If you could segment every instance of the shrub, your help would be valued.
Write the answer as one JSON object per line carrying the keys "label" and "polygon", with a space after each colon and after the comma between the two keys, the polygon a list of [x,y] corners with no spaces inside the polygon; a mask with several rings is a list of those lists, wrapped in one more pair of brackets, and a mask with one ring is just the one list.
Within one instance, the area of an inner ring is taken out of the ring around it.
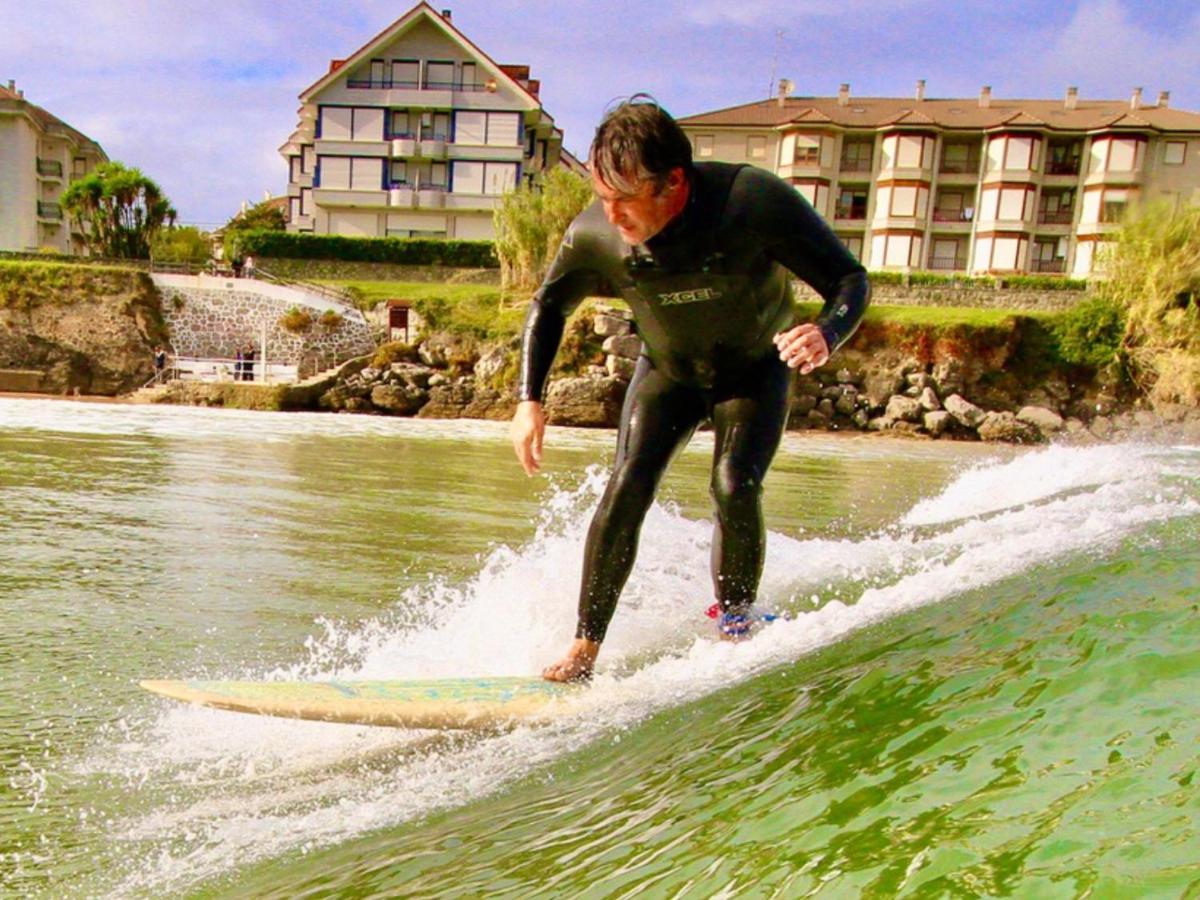
{"label": "shrub", "polygon": [[236,231],[228,243],[226,256],[253,256],[263,258],[313,259],[476,268],[495,268],[498,264],[491,241],[412,238],[365,238],[336,235],[316,235],[267,230]]}
{"label": "shrub", "polygon": [[370,368],[383,369],[394,363],[401,362],[415,363],[420,361],[416,348],[409,344],[397,341],[383,344],[378,348],[370,363]]}
{"label": "shrub", "polygon": [[318,320],[319,325],[327,332],[331,332],[335,331],[343,325],[344,319],[342,315],[331,309],[326,309],[320,316]]}
{"label": "shrub", "polygon": [[570,223],[592,202],[592,189],[586,180],[564,169],[555,169],[546,174],[538,183],[522,185],[504,196],[495,211],[496,254],[500,261],[502,285],[507,288],[534,288],[541,281]]}
{"label": "shrub", "polygon": [[290,333],[299,335],[308,331],[312,327],[313,318],[310,312],[294,306],[287,310],[279,320],[279,324],[282,328]]}
{"label": "shrub", "polygon": [[1054,339],[1058,358],[1072,365],[1084,366],[1098,371],[1110,365],[1118,362],[1125,328],[1124,311],[1108,297],[1094,295],[1052,318],[1049,326]]}

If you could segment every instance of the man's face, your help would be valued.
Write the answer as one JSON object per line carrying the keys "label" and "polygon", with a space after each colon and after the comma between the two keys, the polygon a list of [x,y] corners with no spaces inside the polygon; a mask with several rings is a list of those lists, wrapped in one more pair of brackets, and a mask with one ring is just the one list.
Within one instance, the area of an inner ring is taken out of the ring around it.
{"label": "man's face", "polygon": [[631,245],[642,243],[661,231],[683,209],[687,196],[687,182],[682,169],[675,169],[669,175],[666,184],[658,191],[653,180],[640,181],[637,193],[630,194],[619,191],[606,184],[593,171],[592,182],[594,192],[601,201],[607,220],[616,227],[623,241]]}

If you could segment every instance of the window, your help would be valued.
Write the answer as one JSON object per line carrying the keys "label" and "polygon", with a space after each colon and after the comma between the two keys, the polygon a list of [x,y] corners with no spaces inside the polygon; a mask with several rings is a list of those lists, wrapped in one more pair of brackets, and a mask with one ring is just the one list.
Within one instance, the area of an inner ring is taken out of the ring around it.
{"label": "window", "polygon": [[312,214],[313,205],[312,200],[312,188],[302,188],[300,196],[300,216],[308,216]]}
{"label": "window", "polygon": [[476,64],[473,62],[463,62],[461,68],[460,85],[463,90],[471,91],[478,89],[476,69]]}
{"label": "window", "polygon": [[301,199],[298,197],[291,197],[289,200],[289,222],[295,222],[301,214],[300,209]]}
{"label": "window", "polygon": [[746,156],[752,160],[761,160],[766,158],[766,137],[759,135],[749,135],[747,139]]}
{"label": "window", "polygon": [[320,187],[325,189],[358,190],[382,190],[383,160],[378,158],[358,158],[321,156],[320,161]]}
{"label": "window", "polygon": [[1051,175],[1075,175],[1079,174],[1082,145],[1079,141],[1051,141],[1048,146],[1046,172]]}
{"label": "window", "polygon": [[848,251],[856,260],[861,262],[863,245],[863,238],[860,236],[839,236]]}
{"label": "window", "polygon": [[881,265],[887,267],[911,267],[919,265],[923,248],[923,240],[919,235],[903,234],[875,234],[872,240],[872,265]]}
{"label": "window", "polygon": [[795,147],[793,157],[793,164],[815,166],[820,164],[821,146],[820,137],[808,135],[797,135],[795,139]]}
{"label": "window", "polygon": [[421,124],[421,140],[449,140],[450,134],[450,113],[427,113],[423,113]]}
{"label": "window", "polygon": [[873,141],[847,140],[843,145],[840,167],[843,171],[852,172],[869,172],[871,168],[873,151]]}
{"label": "window", "polygon": [[427,61],[426,66],[425,87],[436,89],[451,89],[454,85],[454,62]]}
{"label": "window", "polygon": [[391,114],[391,128],[390,132],[392,138],[411,138],[415,136],[415,123],[416,116],[410,116],[409,110],[393,110]]}
{"label": "window", "polygon": [[352,140],[359,140],[382,141],[383,137],[385,112],[382,108],[366,107],[353,109],[352,128]]}
{"label": "window", "polygon": [[1125,139],[1115,139],[1110,142],[1109,158],[1107,167],[1107,171],[1129,172],[1134,170],[1137,156],[1137,141]]}
{"label": "window", "polygon": [[79,158],[77,157],[73,159],[72,170],[72,178],[75,179],[81,178],[87,174],[87,162],[86,158]]}
{"label": "window", "polygon": [[795,190],[807,200],[820,215],[825,216],[829,189],[827,184],[815,181],[799,181],[794,183]]}
{"label": "window", "polygon": [[1164,146],[1164,154],[1163,158],[1164,164],[1171,165],[1180,165],[1184,163],[1186,152],[1186,142],[1178,141],[1167,141]]}
{"label": "window", "polygon": [[316,165],[316,157],[315,148],[311,145],[307,145],[302,148],[302,168],[301,170],[303,174],[314,174]]}
{"label": "window", "polygon": [[433,162],[431,165],[429,181],[428,182],[431,186],[443,188],[447,187],[447,164],[444,162]]}
{"label": "window", "polygon": [[452,192],[458,194],[475,194],[496,195],[504,193],[515,186],[518,167],[516,163],[500,162],[466,161],[457,160],[452,163]]}
{"label": "window", "polygon": [[520,114],[505,112],[485,113],[481,112],[456,111],[455,116],[454,142],[458,144],[469,144],[495,146],[520,146]]}
{"label": "window", "polygon": [[320,125],[319,136],[325,140],[349,140],[351,136],[353,109],[348,107],[320,107]]}
{"label": "window", "polygon": [[713,156],[714,150],[714,137],[711,135],[695,135],[695,154],[697,158],[708,158]]}
{"label": "window", "polygon": [[386,61],[382,59],[375,59],[370,62],[370,86],[373,88],[381,88],[387,86],[386,80],[387,68]]}
{"label": "window", "polygon": [[393,60],[391,64],[391,88],[419,88],[420,63],[416,60]]}
{"label": "window", "polygon": [[292,184],[298,182],[301,175],[301,156],[289,156],[289,180]]}
{"label": "window", "polygon": [[390,183],[393,188],[407,184],[407,162],[404,160],[393,160],[391,164]]}
{"label": "window", "polygon": [[1128,199],[1128,190],[1105,190],[1102,197],[1099,222],[1104,223],[1116,223],[1120,221],[1125,212]]}
{"label": "window", "polygon": [[890,214],[894,216],[911,217],[916,215],[918,188],[910,186],[898,186],[893,189],[891,197],[891,205]]}
{"label": "window", "polygon": [[868,192],[864,190],[842,190],[839,195],[835,217],[839,219],[861,220],[866,218],[867,210]]}
{"label": "window", "polygon": [[974,143],[949,142],[943,145],[942,159],[940,172],[950,174],[973,174],[978,171],[979,163],[979,145]]}

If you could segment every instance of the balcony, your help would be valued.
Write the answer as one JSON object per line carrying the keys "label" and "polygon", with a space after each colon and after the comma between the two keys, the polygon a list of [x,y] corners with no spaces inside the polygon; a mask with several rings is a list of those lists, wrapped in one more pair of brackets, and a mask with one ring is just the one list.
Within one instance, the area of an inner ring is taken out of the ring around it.
{"label": "balcony", "polygon": [[418,150],[418,146],[416,138],[412,135],[400,135],[391,137],[391,156],[398,158],[405,158],[416,157]]}
{"label": "balcony", "polygon": [[840,173],[860,173],[869,174],[872,170],[872,161],[869,159],[842,159],[839,164],[840,168]]}
{"label": "balcony", "polygon": [[866,207],[848,207],[838,206],[835,210],[834,216],[836,221],[853,222],[865,222],[867,218]]}
{"label": "balcony", "polygon": [[412,187],[404,183],[397,182],[393,182],[390,187],[388,194],[388,200],[389,206],[405,208],[410,208],[414,206],[415,200],[415,193]]}
{"label": "balcony", "polygon": [[939,174],[964,174],[975,175],[979,172],[980,160],[979,156],[962,160],[947,160],[943,159],[939,168]]}
{"label": "balcony", "polygon": [[1072,210],[1046,211],[1039,211],[1038,218],[1038,224],[1057,225],[1071,225],[1073,220],[1074,212]]}
{"label": "balcony", "polygon": [[461,210],[490,210],[495,208],[501,199],[500,195],[491,195],[455,192],[447,192],[444,199],[446,208]]}
{"label": "balcony", "polygon": [[445,159],[447,151],[447,141],[441,137],[422,137],[419,142],[419,153],[421,157],[429,159]]}
{"label": "balcony", "polygon": [[45,220],[56,221],[61,221],[63,217],[62,209],[57,202],[38,201],[37,206],[37,218]]}
{"label": "balcony", "polygon": [[973,221],[974,215],[974,210],[969,211],[960,209],[934,209],[932,216],[933,221],[939,223],[969,224]]}
{"label": "balcony", "polygon": [[444,187],[431,185],[421,185],[416,192],[417,202],[417,206],[424,209],[435,208],[442,208],[445,204],[445,198],[446,192]]}
{"label": "balcony", "polygon": [[49,178],[56,178],[61,179],[63,174],[63,167],[61,162],[53,160],[47,160],[38,158],[36,164],[36,169],[38,176]]}
{"label": "balcony", "polygon": [[929,260],[927,269],[934,270],[950,271],[961,270],[965,270],[967,262],[966,257],[934,257]]}
{"label": "balcony", "polygon": [[1063,257],[1056,259],[1033,259],[1031,268],[1033,272],[1039,273],[1056,274],[1060,274],[1065,273],[1066,267],[1066,261]]}
{"label": "balcony", "polygon": [[1080,172],[1080,159],[1071,159],[1073,160],[1056,161],[1052,160],[1047,162],[1046,167],[1046,174],[1056,176],[1078,176]]}

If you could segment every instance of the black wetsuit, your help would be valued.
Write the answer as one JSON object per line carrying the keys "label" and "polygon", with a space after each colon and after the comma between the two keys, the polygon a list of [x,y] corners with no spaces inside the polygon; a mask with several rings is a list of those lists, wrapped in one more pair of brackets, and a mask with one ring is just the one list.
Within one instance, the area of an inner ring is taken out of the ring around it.
{"label": "black wetsuit", "polygon": [[711,491],[717,508],[712,561],[716,598],[725,612],[743,611],[753,602],[761,573],[765,538],[761,509],[761,485],[786,425],[791,372],[780,359],[772,337],[796,324],[788,269],[819,292],[826,302],[816,321],[832,352],[851,336],[865,312],[870,292],[866,273],[807,202],[789,185],[759,168],[704,162],[693,169],[689,199],[682,213],[643,245],[625,244],[597,201],[574,220],[545,280],[533,298],[525,323],[519,397],[539,401],[568,316],[585,296],[620,296],[631,306],[643,348],[623,408],[613,473],[587,536],[577,636],[601,642],[634,561],[639,530],[665,468],[701,422],[711,418],[716,433]]}

